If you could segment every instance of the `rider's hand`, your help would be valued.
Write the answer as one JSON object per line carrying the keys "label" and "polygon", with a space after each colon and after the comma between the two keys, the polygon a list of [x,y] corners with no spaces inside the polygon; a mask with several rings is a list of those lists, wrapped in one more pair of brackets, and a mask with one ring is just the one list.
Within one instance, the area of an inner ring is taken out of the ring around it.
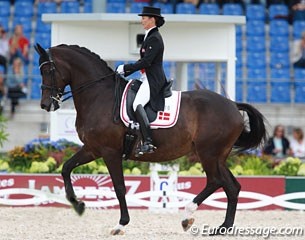
{"label": "rider's hand", "polygon": [[116,72],[120,74],[124,74],[124,65],[122,65],[124,64],[120,65],[117,67]]}

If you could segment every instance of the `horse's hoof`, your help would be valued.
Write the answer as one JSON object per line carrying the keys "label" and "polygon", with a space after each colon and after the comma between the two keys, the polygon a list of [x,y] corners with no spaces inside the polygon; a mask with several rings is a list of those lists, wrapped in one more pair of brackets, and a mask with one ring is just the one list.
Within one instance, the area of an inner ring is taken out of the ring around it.
{"label": "horse's hoof", "polygon": [[184,231],[186,231],[191,227],[194,222],[194,218],[187,218],[189,219],[184,219],[181,223]]}
{"label": "horse's hoof", "polygon": [[124,235],[124,231],[121,229],[112,229],[110,233],[112,235]]}
{"label": "horse's hoof", "polygon": [[120,224],[116,225],[111,231],[110,234],[113,235],[124,235],[125,231],[124,233],[124,225]]}
{"label": "horse's hoof", "polygon": [[78,215],[80,216],[84,213],[85,209],[85,203],[81,201],[77,201],[77,202],[73,204],[73,206]]}

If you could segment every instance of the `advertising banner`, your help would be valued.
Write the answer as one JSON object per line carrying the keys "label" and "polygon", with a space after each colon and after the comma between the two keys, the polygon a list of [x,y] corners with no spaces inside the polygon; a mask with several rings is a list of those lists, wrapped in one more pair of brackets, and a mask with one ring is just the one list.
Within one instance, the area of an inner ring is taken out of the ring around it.
{"label": "advertising banner", "polygon": [[[194,177],[188,176],[178,177],[175,187],[170,187],[172,179],[166,176],[159,176],[158,181],[148,176],[125,176],[125,180],[127,191],[126,197],[129,207],[134,208],[174,208],[178,209],[183,207],[193,199],[205,187],[206,181],[206,177]],[[64,183],[61,175],[57,174],[47,175],[49,174],[0,174],[0,205],[9,206],[70,206],[65,197]],[[305,204],[292,202],[294,198],[305,198],[305,192],[291,193],[285,196],[285,177],[239,177],[238,180],[241,184],[242,188],[239,197],[238,209],[254,209],[265,210],[291,208],[292,209],[305,209]],[[76,174],[71,176],[72,181],[77,197],[85,202],[87,207],[98,208],[118,208],[118,203],[115,194],[111,179],[109,175],[78,175]],[[226,209],[227,205],[226,194],[220,189],[205,200],[199,209]],[[154,181],[156,186],[151,188]]]}

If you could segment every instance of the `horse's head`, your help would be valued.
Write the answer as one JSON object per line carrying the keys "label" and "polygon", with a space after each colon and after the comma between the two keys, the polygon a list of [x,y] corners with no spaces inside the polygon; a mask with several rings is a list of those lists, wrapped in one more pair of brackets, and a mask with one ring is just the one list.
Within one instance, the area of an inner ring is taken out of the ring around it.
{"label": "horse's head", "polygon": [[56,67],[52,57],[50,49],[46,50],[36,43],[35,48],[40,57],[39,60],[39,66],[42,78],[42,83],[41,87],[42,91],[41,104],[41,108],[47,111],[51,111],[52,105],[55,112],[59,107],[60,99],[64,90],[65,86],[66,85]]}

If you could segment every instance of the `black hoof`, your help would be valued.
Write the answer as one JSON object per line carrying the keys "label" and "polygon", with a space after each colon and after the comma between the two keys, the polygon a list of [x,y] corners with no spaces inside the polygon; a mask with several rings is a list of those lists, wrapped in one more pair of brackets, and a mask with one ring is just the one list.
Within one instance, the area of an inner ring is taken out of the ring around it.
{"label": "black hoof", "polygon": [[81,215],[82,217],[83,212],[84,214],[85,208],[85,203],[81,201],[77,201],[77,202],[72,203],[74,209],[80,217]]}

